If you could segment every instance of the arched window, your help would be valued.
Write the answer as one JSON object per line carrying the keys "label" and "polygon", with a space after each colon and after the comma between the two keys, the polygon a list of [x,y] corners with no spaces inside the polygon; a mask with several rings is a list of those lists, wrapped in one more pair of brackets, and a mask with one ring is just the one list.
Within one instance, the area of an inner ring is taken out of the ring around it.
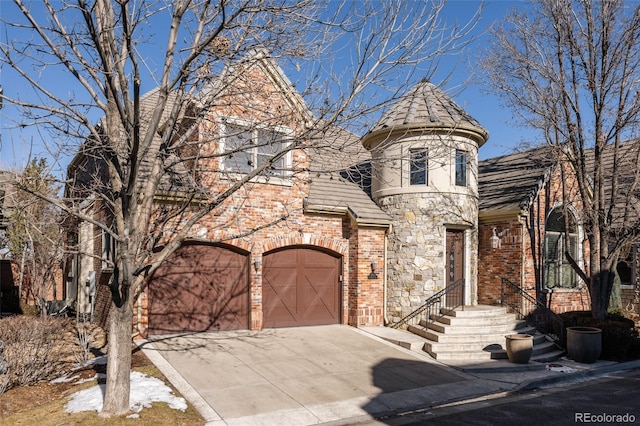
{"label": "arched window", "polygon": [[570,264],[566,254],[567,252],[577,263],[578,259],[579,250],[578,227],[574,216],[571,211],[561,206],[553,209],[547,218],[545,226],[544,261],[544,283],[546,288],[575,288],[577,284],[577,276]]}

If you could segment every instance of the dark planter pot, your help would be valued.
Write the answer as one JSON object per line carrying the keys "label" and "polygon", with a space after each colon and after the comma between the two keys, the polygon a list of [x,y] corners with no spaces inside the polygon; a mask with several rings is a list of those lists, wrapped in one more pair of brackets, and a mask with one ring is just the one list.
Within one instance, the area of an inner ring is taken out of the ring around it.
{"label": "dark planter pot", "polygon": [[524,364],[528,363],[531,357],[533,350],[533,336],[526,334],[513,334],[505,336],[506,342],[506,350],[509,361],[513,363]]}
{"label": "dark planter pot", "polygon": [[568,357],[579,363],[594,363],[600,356],[602,348],[602,330],[595,327],[578,326],[574,327],[567,327],[567,347]]}

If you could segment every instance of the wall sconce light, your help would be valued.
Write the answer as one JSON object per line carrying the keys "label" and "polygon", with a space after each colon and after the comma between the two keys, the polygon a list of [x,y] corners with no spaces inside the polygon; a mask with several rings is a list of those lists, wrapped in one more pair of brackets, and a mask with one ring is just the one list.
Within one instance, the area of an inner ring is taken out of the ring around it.
{"label": "wall sconce light", "polygon": [[253,263],[254,263],[254,267],[256,272],[260,270],[262,265],[262,259],[260,258],[256,258]]}
{"label": "wall sconce light", "polygon": [[490,237],[491,245],[492,249],[501,249],[502,228],[501,227],[495,228],[497,227],[493,227],[492,230],[492,236]]}
{"label": "wall sconce light", "polygon": [[377,279],[378,277],[377,272],[378,268],[378,264],[375,258],[373,258],[372,256],[370,265],[371,267],[371,272],[368,276],[369,279]]}

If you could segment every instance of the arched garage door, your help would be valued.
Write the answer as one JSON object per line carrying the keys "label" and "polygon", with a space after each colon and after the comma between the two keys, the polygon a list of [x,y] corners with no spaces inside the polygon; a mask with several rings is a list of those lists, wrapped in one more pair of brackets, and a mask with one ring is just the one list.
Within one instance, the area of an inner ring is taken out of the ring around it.
{"label": "arched garage door", "polygon": [[264,255],[263,262],[263,308],[264,326],[269,328],[340,323],[341,301],[340,277],[341,271],[341,258],[325,252],[310,248],[296,247],[275,251]]}
{"label": "arched garage door", "polygon": [[163,334],[168,333],[247,329],[249,321],[248,294],[249,273],[247,256],[224,247],[199,244],[186,244],[179,248],[154,274],[148,286],[149,304],[148,308],[149,324],[149,334]]}

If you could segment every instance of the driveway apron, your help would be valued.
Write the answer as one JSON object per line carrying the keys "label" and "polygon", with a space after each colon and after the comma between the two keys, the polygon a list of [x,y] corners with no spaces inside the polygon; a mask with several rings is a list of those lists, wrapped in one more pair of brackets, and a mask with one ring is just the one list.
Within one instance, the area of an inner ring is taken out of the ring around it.
{"label": "driveway apron", "polygon": [[243,331],[164,336],[157,336],[141,345],[146,354],[203,415],[210,424],[295,425],[314,424],[366,415],[378,416],[419,405],[431,405],[442,401],[442,389],[446,388],[449,395],[452,389],[462,397],[474,392],[471,385],[466,387],[468,376],[434,361],[427,356],[398,347],[361,330],[343,325],[271,329],[260,331]]}

